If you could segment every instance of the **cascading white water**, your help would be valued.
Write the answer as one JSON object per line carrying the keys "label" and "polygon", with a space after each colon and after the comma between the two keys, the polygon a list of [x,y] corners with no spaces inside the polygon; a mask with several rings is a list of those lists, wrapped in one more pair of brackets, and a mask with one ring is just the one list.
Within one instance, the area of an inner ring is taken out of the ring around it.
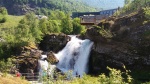
{"label": "cascading white water", "polygon": [[55,55],[59,61],[60,62],[56,65],[58,69],[59,68],[63,73],[64,71],[64,73],[69,71],[71,70],[73,71],[72,75],[73,73],[73,76],[80,76],[80,78],[83,74],[88,72],[88,64],[89,54],[91,50],[91,48],[93,44],[94,43],[87,39],[85,40],[82,40],[75,37],[77,36],[73,36],[72,38],[71,36],[71,39],[67,44],[64,49],[56,54]]}
{"label": "cascading white water", "polygon": [[52,77],[53,76],[53,72],[56,67],[56,65],[50,65],[46,59],[47,57],[47,55],[41,55],[41,59],[38,60],[39,67],[38,65],[39,71],[39,75],[41,79],[44,75],[45,76],[48,75]]}
{"label": "cascading white water", "polygon": [[42,59],[47,58],[47,56],[43,55],[42,54],[40,61],[39,59],[40,70],[40,74],[44,74],[43,73],[45,70],[50,74],[52,75],[52,72],[55,67],[56,67],[62,71],[64,73],[69,72],[67,71],[72,71],[72,75],[74,76],[78,76],[82,77],[83,74],[88,72],[88,62],[89,56],[93,42],[92,43],[89,39],[83,40],[76,38],[76,36],[71,36],[71,39],[64,48],[64,49],[56,54],[55,55],[59,61],[57,65],[56,66],[54,65],[50,65],[50,68],[48,68],[49,65],[47,61]]}

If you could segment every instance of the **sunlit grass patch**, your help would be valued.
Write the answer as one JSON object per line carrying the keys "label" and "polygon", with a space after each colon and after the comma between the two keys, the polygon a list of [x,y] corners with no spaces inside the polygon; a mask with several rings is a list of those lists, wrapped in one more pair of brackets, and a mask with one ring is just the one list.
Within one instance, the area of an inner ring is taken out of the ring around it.
{"label": "sunlit grass patch", "polygon": [[10,75],[7,74],[6,76],[1,76],[0,79],[0,84],[31,84],[26,80],[21,79],[23,78],[18,77],[14,77]]}
{"label": "sunlit grass patch", "polygon": [[0,23],[0,28],[7,28],[16,27],[21,19],[24,17],[22,16],[17,16],[9,15],[4,16],[6,17],[6,22],[4,23]]}

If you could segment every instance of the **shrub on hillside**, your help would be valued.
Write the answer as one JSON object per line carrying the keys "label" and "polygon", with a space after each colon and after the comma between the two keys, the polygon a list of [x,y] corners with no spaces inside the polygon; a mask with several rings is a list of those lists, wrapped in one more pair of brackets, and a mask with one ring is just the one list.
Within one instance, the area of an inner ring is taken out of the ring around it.
{"label": "shrub on hillside", "polygon": [[0,23],[5,23],[7,20],[7,18],[5,17],[1,18],[0,19]]}
{"label": "shrub on hillside", "polygon": [[12,63],[12,59],[10,57],[7,61],[3,60],[0,61],[0,72],[5,73],[6,73],[10,72],[10,70],[13,65]]}
{"label": "shrub on hillside", "polygon": [[8,15],[7,9],[4,7],[0,7],[0,14],[4,15]]}
{"label": "shrub on hillside", "polygon": [[[132,82],[132,78],[131,77],[128,73],[128,71],[127,69],[125,73],[120,71],[121,70],[113,69],[108,67],[108,68],[110,71],[109,76],[107,76],[103,74],[99,76],[99,82],[101,82],[103,84],[103,83],[108,84],[127,84]],[[128,77],[125,78],[121,75],[125,75],[124,74]]]}
{"label": "shrub on hillside", "polygon": [[[125,71],[126,72],[121,72],[120,70],[114,69],[108,67],[108,68],[110,71],[109,76],[108,76],[104,74],[99,75],[99,77],[93,77],[89,75],[83,75],[83,77],[81,78],[71,77],[69,80],[68,76],[69,78],[70,76],[71,75],[73,74],[69,73],[70,75],[66,74],[67,75],[57,74],[57,80],[55,81],[49,80],[43,81],[44,83],[51,84],[130,84],[130,83],[132,84],[133,83],[132,79],[133,81],[132,77],[127,73],[130,71],[126,70],[125,66],[124,65]],[[65,80],[66,78],[67,77],[67,81]],[[124,77],[125,76],[127,77]]]}
{"label": "shrub on hillside", "polygon": [[142,8],[144,9],[144,13],[145,15],[144,16],[148,19],[150,19],[150,7],[145,7],[147,8]]}

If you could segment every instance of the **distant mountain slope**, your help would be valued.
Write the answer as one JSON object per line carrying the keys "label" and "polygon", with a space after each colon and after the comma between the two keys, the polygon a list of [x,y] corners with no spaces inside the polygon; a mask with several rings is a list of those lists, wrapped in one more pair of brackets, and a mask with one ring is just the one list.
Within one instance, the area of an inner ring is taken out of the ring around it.
{"label": "distant mountain slope", "polygon": [[[119,7],[123,7],[124,3],[124,0],[82,0],[84,2],[91,6],[95,7],[96,8],[100,8],[104,10],[109,9],[111,9]],[[80,1],[81,1],[81,0],[80,0]]]}
{"label": "distant mountain slope", "polygon": [[21,15],[24,14],[29,11],[33,11],[37,13],[42,13],[46,14],[48,10],[61,10],[65,12],[74,12],[78,11],[79,12],[91,11],[95,11],[97,10],[93,7],[91,7],[87,5],[84,3],[74,0],[0,0],[0,6],[3,6],[7,8],[9,14],[17,15]]}

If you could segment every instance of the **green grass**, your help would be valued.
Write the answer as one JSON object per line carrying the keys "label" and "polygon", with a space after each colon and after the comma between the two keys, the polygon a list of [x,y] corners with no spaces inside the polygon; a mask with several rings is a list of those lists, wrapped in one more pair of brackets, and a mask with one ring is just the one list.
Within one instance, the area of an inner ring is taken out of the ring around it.
{"label": "green grass", "polygon": [[9,28],[16,27],[21,19],[24,17],[22,16],[16,16],[10,15],[6,15],[7,20],[6,21],[5,23],[0,23],[0,28]]}

